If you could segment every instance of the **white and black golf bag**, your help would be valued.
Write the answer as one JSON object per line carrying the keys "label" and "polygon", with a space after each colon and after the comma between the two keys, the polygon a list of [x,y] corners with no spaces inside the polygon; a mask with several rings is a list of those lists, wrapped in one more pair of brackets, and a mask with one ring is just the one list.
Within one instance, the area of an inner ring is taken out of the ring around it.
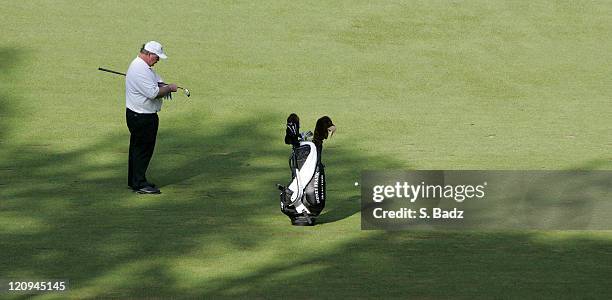
{"label": "white and black golf bag", "polygon": [[287,187],[277,185],[281,191],[280,196],[280,203],[281,211],[289,217],[293,225],[310,226],[314,225],[315,219],[321,212],[325,206],[326,194],[325,167],[321,161],[323,140],[330,136],[336,130],[330,118],[326,116],[319,119],[316,126],[314,136],[311,132],[299,133],[299,119],[296,114],[291,114],[287,121],[287,127],[285,139],[285,144],[292,144],[292,152],[288,162],[291,170],[292,178]]}

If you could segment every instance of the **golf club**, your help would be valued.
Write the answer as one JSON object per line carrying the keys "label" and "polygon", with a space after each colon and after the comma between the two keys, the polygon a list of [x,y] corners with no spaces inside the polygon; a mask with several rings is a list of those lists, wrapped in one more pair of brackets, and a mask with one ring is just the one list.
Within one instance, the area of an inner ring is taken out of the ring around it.
{"label": "golf club", "polygon": [[[124,73],[119,72],[104,68],[100,67],[99,66],[98,70],[101,71],[107,72],[119,75],[126,76],[126,74]],[[185,96],[190,97],[190,93],[189,89],[178,86],[177,87],[177,88],[183,90],[185,95]]]}

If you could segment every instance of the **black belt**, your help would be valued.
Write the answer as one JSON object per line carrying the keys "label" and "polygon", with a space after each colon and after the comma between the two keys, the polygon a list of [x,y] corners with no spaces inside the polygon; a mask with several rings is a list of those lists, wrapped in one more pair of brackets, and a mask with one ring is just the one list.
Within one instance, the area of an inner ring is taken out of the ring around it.
{"label": "black belt", "polygon": [[138,115],[154,115],[158,113],[140,113],[130,110],[132,109],[126,108],[126,113],[130,113]]}

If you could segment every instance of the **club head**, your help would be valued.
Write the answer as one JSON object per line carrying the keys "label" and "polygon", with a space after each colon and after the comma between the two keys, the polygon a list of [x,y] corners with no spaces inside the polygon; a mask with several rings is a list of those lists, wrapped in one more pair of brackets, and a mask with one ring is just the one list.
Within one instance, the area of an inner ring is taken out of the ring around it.
{"label": "club head", "polygon": [[184,89],[184,94],[188,97],[190,97],[190,91],[188,89]]}

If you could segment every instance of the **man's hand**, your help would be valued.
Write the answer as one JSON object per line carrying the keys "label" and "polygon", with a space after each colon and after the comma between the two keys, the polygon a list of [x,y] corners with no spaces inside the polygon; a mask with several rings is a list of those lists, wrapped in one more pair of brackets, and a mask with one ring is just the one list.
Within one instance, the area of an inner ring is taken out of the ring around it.
{"label": "man's hand", "polygon": [[175,84],[169,84],[168,87],[169,87],[171,92],[176,92],[177,90],[177,85]]}
{"label": "man's hand", "polygon": [[155,97],[157,98],[161,98],[171,93],[172,92],[176,92],[177,90],[177,85],[175,84],[170,84],[166,85],[165,83],[158,83],[159,87],[159,91],[157,96]]}

